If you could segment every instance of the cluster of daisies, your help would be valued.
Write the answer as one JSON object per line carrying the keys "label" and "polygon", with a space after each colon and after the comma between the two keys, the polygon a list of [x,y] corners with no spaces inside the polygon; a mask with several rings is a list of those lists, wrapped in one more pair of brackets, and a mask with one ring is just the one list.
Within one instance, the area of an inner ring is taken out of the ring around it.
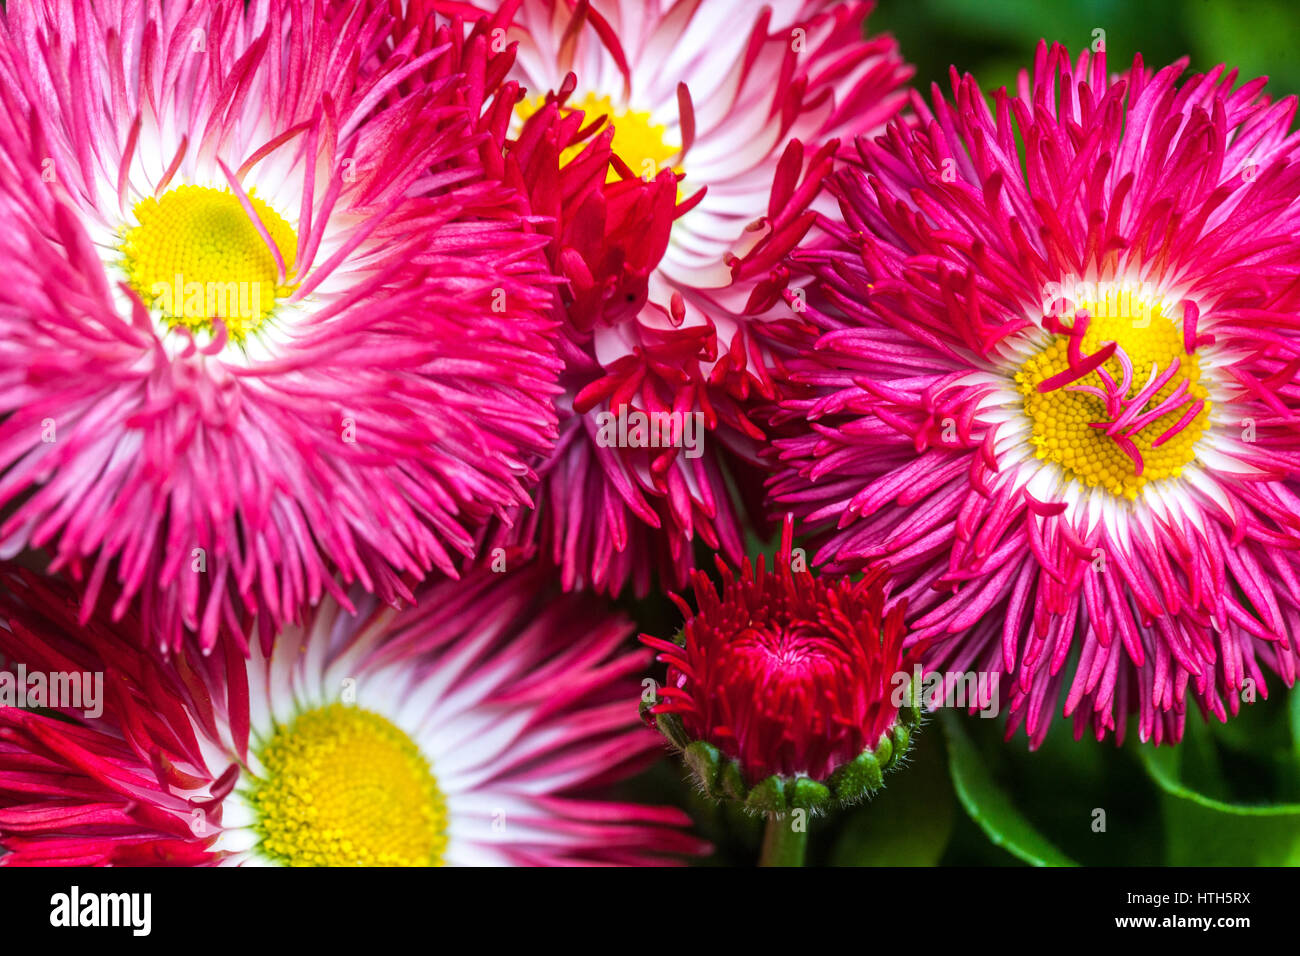
{"label": "cluster of daisies", "polygon": [[[1222,69],[1187,78],[1184,65],[1108,72],[1105,54],[1042,46],[1015,89],[986,94],[969,75],[920,97],[893,40],[866,32],[870,3],[788,0],[9,0],[0,16],[0,443],[0,676],[102,676],[97,707],[0,705],[0,864],[526,865],[672,862],[707,851],[681,810],[617,800],[613,786],[663,754],[665,735],[708,792],[767,815],[852,801],[871,791],[909,743],[918,701],[892,678],[913,668],[988,672],[1004,683],[1011,731],[1039,742],[1058,713],[1097,735],[1176,742],[1190,706],[1222,719],[1267,689],[1265,670],[1295,682],[1300,628],[1300,141],[1290,132],[1295,106]],[[641,636],[614,601],[685,590],[677,636]],[[626,421],[700,422],[696,443],[645,441]],[[769,562],[744,555],[784,515],[781,550]]]}

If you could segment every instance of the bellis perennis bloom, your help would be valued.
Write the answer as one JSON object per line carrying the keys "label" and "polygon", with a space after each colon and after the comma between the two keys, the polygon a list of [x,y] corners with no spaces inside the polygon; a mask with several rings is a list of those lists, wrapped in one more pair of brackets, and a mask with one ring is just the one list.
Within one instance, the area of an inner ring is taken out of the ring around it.
{"label": "bellis perennis bloom", "polygon": [[781,550],[770,570],[762,556],[754,566],[747,558],[737,575],[719,557],[720,591],[701,569],[691,573],[698,611],[674,596],[687,621],[674,642],[641,635],[668,666],[667,679],[646,711],[681,752],[708,794],[742,801],[751,810],[776,814],[791,808],[819,809],[833,801],[850,803],[881,786],[881,774],[905,754],[921,711],[903,656],[905,604],[886,605],[883,573],[876,568],[857,580],[819,578],[800,565],[803,551],[792,552],[792,522],[786,519]]}
{"label": "bellis perennis bloom", "polygon": [[[891,38],[862,38],[868,4],[796,0],[764,6],[738,0],[595,0],[523,0],[503,7],[512,22],[504,37],[519,44],[514,77],[529,93],[517,110],[523,143],[531,140],[527,121],[553,108],[595,141],[561,140],[560,163],[584,163],[582,176],[564,175],[559,201],[535,209],[558,218],[554,262],[568,283],[560,446],[545,468],[537,518],[545,548],[561,568],[566,586],[618,591],[630,581],[644,593],[654,568],[681,584],[695,536],[737,560],[743,547],[728,473],[754,463],[762,433],[753,419],[754,408],[775,398],[781,383],[780,343],[798,321],[781,297],[789,277],[780,260],[813,226],[811,203],[832,164],[837,138],[876,129],[898,109],[907,74]],[[662,416],[669,429],[637,433],[637,416]],[[587,168],[602,149],[613,153],[608,167]]]}
{"label": "bellis perennis bloom", "polygon": [[[527,502],[528,461],[548,448],[555,432],[552,398],[558,366],[548,317],[550,278],[516,191],[499,183],[502,143],[482,125],[482,87],[457,78],[487,71],[485,47],[445,45],[414,56],[415,37],[398,37],[385,4],[317,4],[299,0],[143,3],[13,0],[0,18],[0,255],[8,269],[0,300],[0,503],[8,506],[0,532],[3,551],[47,547],[55,570],[66,568],[87,582],[86,616],[106,582],[120,582],[117,617],[139,596],[144,632],[171,649],[193,630],[210,649],[223,629],[240,642],[253,615],[264,641],[327,593],[346,601],[336,576],[395,601],[431,569],[453,574],[481,522]],[[444,77],[406,90],[402,82],[422,69]],[[381,62],[373,53],[384,42],[398,51]]]}
{"label": "bellis perennis bloom", "polygon": [[636,676],[647,663],[646,652],[621,652],[631,625],[584,598],[550,595],[545,572],[534,564],[504,575],[482,570],[424,591],[419,607],[394,612],[366,596],[356,618],[328,599],[278,639],[270,657],[199,656],[186,646],[167,667],[137,650],[120,628],[97,616],[83,631],[66,594],[23,572],[4,574],[0,608],[0,652],[30,674],[103,673],[102,717],[65,705],[57,718],[11,707],[0,709],[0,842],[3,865],[465,865],[646,864],[705,848],[680,828],[690,821],[680,810],[594,800],[594,791],[640,767],[657,747],[657,737],[636,719]]}
{"label": "bellis perennis bloom", "polygon": [[936,95],[917,126],[860,146],[860,164],[832,181],[843,214],[838,248],[801,257],[826,288],[812,315],[827,331],[802,374],[820,395],[787,405],[807,433],[779,444],[787,469],[773,487],[777,498],[827,532],[818,558],[841,570],[886,561],[910,603],[914,641],[931,641],[930,667],[1007,674],[1012,721],[1039,743],[1061,698],[1077,729],[1122,735],[1127,714],[1136,711],[1141,739],[1178,740],[1189,700],[1222,719],[1253,694],[1267,694],[1262,663],[1294,682],[1300,629],[1300,429],[1300,318],[1300,177],[1292,98],[1276,104],[1223,68],[1183,79],[1184,63],[1152,72],[1139,60],[1119,79],[1107,75],[1105,57],[1043,46],[1016,91],[997,91],[991,109],[973,78],[953,76],[954,102]]}

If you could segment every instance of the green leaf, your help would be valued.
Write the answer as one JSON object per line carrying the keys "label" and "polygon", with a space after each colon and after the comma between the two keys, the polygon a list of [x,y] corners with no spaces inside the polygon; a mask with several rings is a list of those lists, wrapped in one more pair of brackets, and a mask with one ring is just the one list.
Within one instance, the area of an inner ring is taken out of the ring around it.
{"label": "green leaf", "polygon": [[1020,859],[1034,866],[1072,866],[1077,865],[1053,845],[1025,818],[993,778],[962,726],[961,720],[953,711],[944,710],[940,716],[948,743],[949,771],[956,794],[966,811],[985,833],[993,844],[1001,847]]}
{"label": "green leaf", "polygon": [[1181,747],[1159,747],[1141,746],[1138,752],[1148,773],[1163,792],[1167,853],[1167,863],[1171,865],[1300,865],[1300,804],[1240,804],[1217,799],[1188,787],[1183,778],[1183,752]]}
{"label": "green leaf", "polygon": [[1269,817],[1300,815],[1300,804],[1272,804],[1256,805],[1232,803],[1210,797],[1195,791],[1183,784],[1181,777],[1182,752],[1179,747],[1154,747],[1144,744],[1139,752],[1149,774],[1166,793],[1218,812],[1244,816]]}

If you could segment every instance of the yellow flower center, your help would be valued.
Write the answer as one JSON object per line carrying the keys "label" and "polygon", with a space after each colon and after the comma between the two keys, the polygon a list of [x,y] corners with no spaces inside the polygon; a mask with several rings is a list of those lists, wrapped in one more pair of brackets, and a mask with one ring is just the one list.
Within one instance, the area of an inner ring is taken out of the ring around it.
{"label": "yellow flower center", "polygon": [[[233,191],[187,185],[168,190],[161,198],[146,197],[133,208],[138,225],[124,232],[121,248],[128,284],[169,328],[213,331],[215,319],[222,319],[232,340],[242,342],[272,312],[278,298],[291,294],[293,286],[280,284],[276,258]],[[260,198],[250,194],[249,201],[284,262],[286,277],[293,274],[298,240],[291,226]]]}
{"label": "yellow flower center", "polygon": [[1208,425],[1211,407],[1195,350],[1194,316],[1190,331],[1163,314],[1162,306],[1133,298],[1126,302],[1121,293],[1109,293],[1094,302],[1081,302],[1073,319],[1058,323],[1051,344],[1025,362],[1015,377],[1031,422],[1036,457],[1056,462],[1067,473],[1090,487],[1100,486],[1116,496],[1134,501],[1146,483],[1181,475],[1183,467],[1195,459],[1195,445]]}
{"label": "yellow flower center", "polygon": [[[586,122],[591,122],[602,116],[606,116],[615,129],[611,147],[614,153],[630,168],[634,175],[649,180],[667,167],[666,163],[680,152],[681,145],[668,143],[666,127],[653,122],[650,113],[616,106],[609,96],[589,93],[579,100],[570,99],[562,112],[566,114],[578,109],[584,113]],[[522,100],[516,108],[519,119],[525,121],[541,109],[545,102],[544,97]],[[568,147],[561,154],[561,165],[566,165],[582,152],[585,142]],[[607,172],[606,182],[615,182],[620,178],[612,166]],[[681,168],[671,167],[680,174]]]}
{"label": "yellow flower center", "polygon": [[289,726],[279,728],[258,754],[265,771],[247,796],[257,815],[261,851],[272,859],[289,866],[440,866],[447,845],[447,805],[428,763],[409,736],[386,719],[369,711],[337,703],[299,714]]}

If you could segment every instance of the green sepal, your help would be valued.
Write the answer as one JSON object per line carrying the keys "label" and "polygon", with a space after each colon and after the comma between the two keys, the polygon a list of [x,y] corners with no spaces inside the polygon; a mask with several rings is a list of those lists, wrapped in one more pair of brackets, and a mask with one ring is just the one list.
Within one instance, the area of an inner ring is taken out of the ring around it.
{"label": "green sepal", "polygon": [[894,764],[897,753],[897,749],[891,736],[887,733],[882,734],[872,752],[878,765],[883,770],[887,769]]}
{"label": "green sepal", "polygon": [[745,802],[746,808],[754,812],[766,814],[783,813],[787,809],[786,796],[786,788],[784,779],[777,775],[772,775],[762,781],[750,790]]}
{"label": "green sepal", "polygon": [[806,777],[799,777],[794,781],[794,785],[789,794],[789,803],[792,808],[800,808],[810,810],[822,810],[830,803],[832,796],[830,788],[826,785]]}
{"label": "green sepal", "polygon": [[910,746],[913,729],[909,724],[898,723],[894,727],[892,733],[892,753],[886,765],[886,769],[896,766],[907,752]]}
{"label": "green sepal", "polygon": [[840,767],[832,774],[829,782],[835,798],[845,804],[857,802],[882,786],[883,780],[881,767],[874,752],[867,750],[852,761]]}
{"label": "green sepal", "polygon": [[690,743],[679,714],[657,714],[655,722],[658,731],[679,751],[684,751]]}
{"label": "green sepal", "polygon": [[922,696],[922,688],[919,682],[914,680],[909,682],[907,698],[898,711],[897,724],[904,724],[915,729],[920,726],[924,712]]}
{"label": "green sepal", "polygon": [[719,749],[704,741],[697,741],[688,744],[683,750],[683,758],[701,784],[706,794],[711,797],[718,798],[718,778],[721,755]]}
{"label": "green sepal", "polygon": [[722,765],[719,784],[722,794],[731,799],[744,802],[748,795],[748,788],[745,783],[739,764],[736,760],[730,760]]}

